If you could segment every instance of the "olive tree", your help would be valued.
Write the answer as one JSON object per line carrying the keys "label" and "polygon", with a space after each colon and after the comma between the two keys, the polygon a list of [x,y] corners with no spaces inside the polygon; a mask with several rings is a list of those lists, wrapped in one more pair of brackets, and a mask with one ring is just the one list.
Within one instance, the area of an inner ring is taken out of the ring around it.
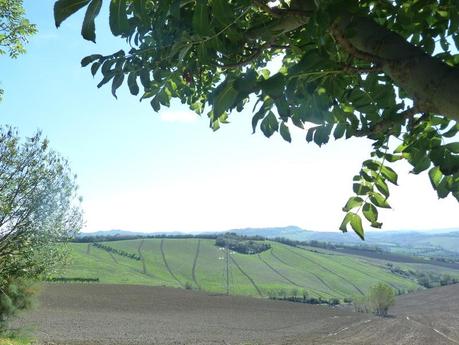
{"label": "olive tree", "polygon": [[56,267],[62,264],[66,254],[65,242],[77,232],[82,227],[82,218],[76,191],[75,179],[70,170],[67,161],[48,148],[48,141],[38,133],[22,142],[13,128],[0,128],[0,294],[6,295],[10,284],[19,280],[39,278],[51,272]]}
{"label": "olive tree", "polygon": [[[111,91],[115,97],[118,88],[125,82],[133,95],[149,101],[154,110],[158,111],[175,97],[199,114],[206,112],[212,129],[216,130],[227,121],[232,110],[242,111],[253,100],[253,131],[259,128],[267,138],[277,132],[287,141],[291,141],[290,129],[294,126],[305,129],[306,141],[322,146],[332,138],[365,137],[373,142],[373,151],[354,178],[353,188],[355,195],[348,200],[344,208],[346,215],[339,229],[346,231],[349,226],[363,239],[362,215],[375,229],[383,226],[378,218],[378,208],[389,208],[389,184],[397,185],[397,173],[388,164],[402,159],[410,163],[415,175],[427,170],[432,185],[440,199],[450,195],[459,200],[459,143],[455,141],[459,117],[459,54],[459,3],[453,0],[278,0],[104,0],[109,2],[109,25],[112,33],[128,42],[131,48],[108,55],[95,54],[82,59],[82,66],[89,66],[92,74],[102,74],[98,87],[111,83]],[[56,26],[78,11],[85,10],[81,33],[84,38],[96,42],[95,20],[101,9],[103,0],[56,0],[54,10]],[[274,60],[281,61],[281,67],[277,69],[268,64]]]}

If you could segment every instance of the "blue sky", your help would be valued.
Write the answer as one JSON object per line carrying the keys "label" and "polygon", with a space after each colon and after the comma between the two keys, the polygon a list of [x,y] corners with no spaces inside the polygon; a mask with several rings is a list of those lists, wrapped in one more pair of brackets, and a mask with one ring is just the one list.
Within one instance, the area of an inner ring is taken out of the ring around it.
{"label": "blue sky", "polygon": [[[146,102],[140,103],[137,98],[130,96],[125,87],[120,90],[118,100],[113,98],[109,88],[96,89],[97,82],[87,70],[80,67],[80,58],[93,53],[111,53],[123,47],[124,42],[109,35],[106,15],[102,14],[97,21],[97,44],[84,41],[80,35],[81,15],[66,21],[57,31],[52,18],[53,0],[24,0],[29,19],[38,25],[39,33],[31,39],[27,53],[16,60],[0,57],[0,86],[5,89],[4,99],[0,104],[0,123],[15,125],[22,135],[30,135],[39,128],[50,139],[52,147],[68,159],[78,178],[86,222],[85,231],[105,230],[113,228],[142,231],[211,231],[238,227],[281,226],[293,224],[312,230],[336,230],[342,218],[341,208],[351,194],[352,176],[359,171],[361,163],[370,152],[369,142],[362,140],[332,142],[321,149],[305,143],[303,131],[295,130],[293,144],[285,143],[277,136],[267,140],[261,133],[251,134],[251,109],[231,115],[230,123],[214,133],[209,129],[207,117],[200,118],[177,104],[156,114]],[[392,189],[392,209],[381,214],[386,229],[423,229],[457,227],[459,204],[452,199],[438,201],[425,175],[409,176],[407,165],[397,165],[400,175],[400,187]]]}

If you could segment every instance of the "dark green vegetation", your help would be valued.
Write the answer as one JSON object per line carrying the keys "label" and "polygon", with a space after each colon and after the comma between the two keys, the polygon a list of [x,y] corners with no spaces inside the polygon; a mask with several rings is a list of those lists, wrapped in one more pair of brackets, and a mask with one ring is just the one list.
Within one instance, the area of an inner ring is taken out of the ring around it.
{"label": "dark green vegetation", "polygon": [[[205,291],[219,293],[226,293],[228,288],[230,294],[259,296],[277,298],[290,297],[322,299],[328,301],[335,297],[342,301],[355,295],[365,294],[370,287],[381,281],[386,283],[400,294],[422,288],[415,277],[402,275],[391,271],[391,267],[387,266],[388,261],[341,253],[307,246],[301,247],[294,247],[271,241],[266,242],[271,246],[268,250],[255,254],[242,254],[229,250],[228,255],[225,248],[215,246],[215,239],[206,239],[192,238],[186,239],[158,238],[156,239],[141,239],[104,242],[110,247],[130,253],[137,252],[142,258],[140,262],[123,256],[112,256],[107,251],[93,246],[89,243],[75,243],[71,244],[72,256],[71,264],[59,272],[56,277],[98,278],[101,283],[141,284],[199,289]],[[406,262],[397,264],[401,269],[427,272],[434,271],[446,273],[459,279],[459,271],[430,264]]]}
{"label": "dark green vegetation", "polygon": [[0,335],[5,332],[8,325],[8,321],[15,316],[21,311],[27,309],[32,305],[33,297],[35,290],[30,282],[22,279],[16,279],[11,281],[8,285],[3,287],[0,294]]}
{"label": "dark green vegetation", "polygon": [[[402,159],[411,164],[414,175],[428,170],[430,181],[439,198],[451,195],[459,200],[459,143],[454,139],[459,130],[459,99],[456,94],[459,87],[459,6],[457,1],[411,0],[384,1],[302,0],[272,2],[264,0],[239,0],[230,2],[223,0],[171,1],[148,0],[109,0],[110,10],[108,21],[113,34],[129,42],[129,51],[120,50],[110,55],[93,54],[82,59],[82,66],[89,66],[93,75],[102,74],[98,87],[111,83],[111,92],[116,97],[117,89],[125,82],[132,95],[148,100],[156,112],[176,98],[198,114],[207,111],[211,128],[215,130],[225,123],[233,110],[253,109],[252,127],[255,132],[259,128],[267,138],[277,132],[287,141],[291,141],[290,127],[307,128],[306,141],[322,146],[332,138],[366,137],[373,142],[373,151],[353,180],[354,196],[347,201],[343,209],[347,213],[339,229],[346,232],[349,226],[364,239],[362,217],[375,229],[383,226],[378,217],[378,209],[389,208],[390,185],[398,185],[398,174],[388,165]],[[56,0],[54,10],[56,27],[79,10],[85,11],[81,34],[84,38],[96,42],[95,19],[99,14],[103,0]],[[282,61],[280,69],[268,64],[274,61]]]}
{"label": "dark green vegetation", "polygon": [[111,254],[114,254],[126,257],[135,260],[140,261],[141,259],[140,255],[132,253],[126,252],[126,251],[114,248],[106,244],[99,243],[95,242],[97,243],[92,243],[92,245],[100,249],[102,249],[106,251]]}
{"label": "dark green vegetation", "polygon": [[216,238],[215,245],[219,247],[227,248],[238,253],[245,254],[257,254],[265,251],[271,248],[270,244],[259,240],[264,238],[258,238],[258,242],[255,237],[255,239],[249,239],[241,237],[235,234],[230,233],[226,233],[221,235]]}

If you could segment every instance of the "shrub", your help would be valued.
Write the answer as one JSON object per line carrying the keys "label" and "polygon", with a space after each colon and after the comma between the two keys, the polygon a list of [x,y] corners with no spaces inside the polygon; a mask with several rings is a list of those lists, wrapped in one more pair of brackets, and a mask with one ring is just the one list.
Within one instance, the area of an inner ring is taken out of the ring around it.
{"label": "shrub", "polygon": [[340,300],[337,298],[331,298],[330,300],[329,298],[328,304],[331,306],[335,306],[340,304]]}
{"label": "shrub", "polygon": [[190,290],[192,290],[192,283],[188,281],[185,283],[185,289]]}
{"label": "shrub", "polygon": [[352,301],[354,309],[355,312],[366,313],[370,312],[369,311],[369,305],[368,298],[365,296],[357,295],[359,296],[354,296],[352,299]]}
{"label": "shrub", "polygon": [[33,296],[36,290],[29,281],[21,279],[17,279],[8,282],[0,292],[0,333],[5,331],[9,320],[22,310],[26,309],[31,307],[33,300]]}
{"label": "shrub", "polygon": [[395,295],[394,291],[391,287],[383,283],[379,283],[371,288],[370,287],[368,299],[370,308],[376,315],[384,317],[387,316],[389,307],[393,305],[395,301]]}

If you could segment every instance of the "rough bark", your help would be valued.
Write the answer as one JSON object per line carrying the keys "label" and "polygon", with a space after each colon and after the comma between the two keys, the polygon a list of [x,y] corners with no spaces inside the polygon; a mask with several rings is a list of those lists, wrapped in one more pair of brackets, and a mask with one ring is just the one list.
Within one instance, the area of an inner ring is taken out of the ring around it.
{"label": "rough bark", "polygon": [[340,44],[352,54],[352,48],[359,54],[359,58],[370,60],[381,65],[385,73],[414,100],[418,109],[422,112],[430,112],[446,116],[459,122],[459,68],[450,66],[438,59],[429,55],[419,48],[411,44],[398,34],[378,24],[369,18],[348,18],[336,20],[333,30],[335,35],[339,36],[338,40],[346,41],[351,45]]}

